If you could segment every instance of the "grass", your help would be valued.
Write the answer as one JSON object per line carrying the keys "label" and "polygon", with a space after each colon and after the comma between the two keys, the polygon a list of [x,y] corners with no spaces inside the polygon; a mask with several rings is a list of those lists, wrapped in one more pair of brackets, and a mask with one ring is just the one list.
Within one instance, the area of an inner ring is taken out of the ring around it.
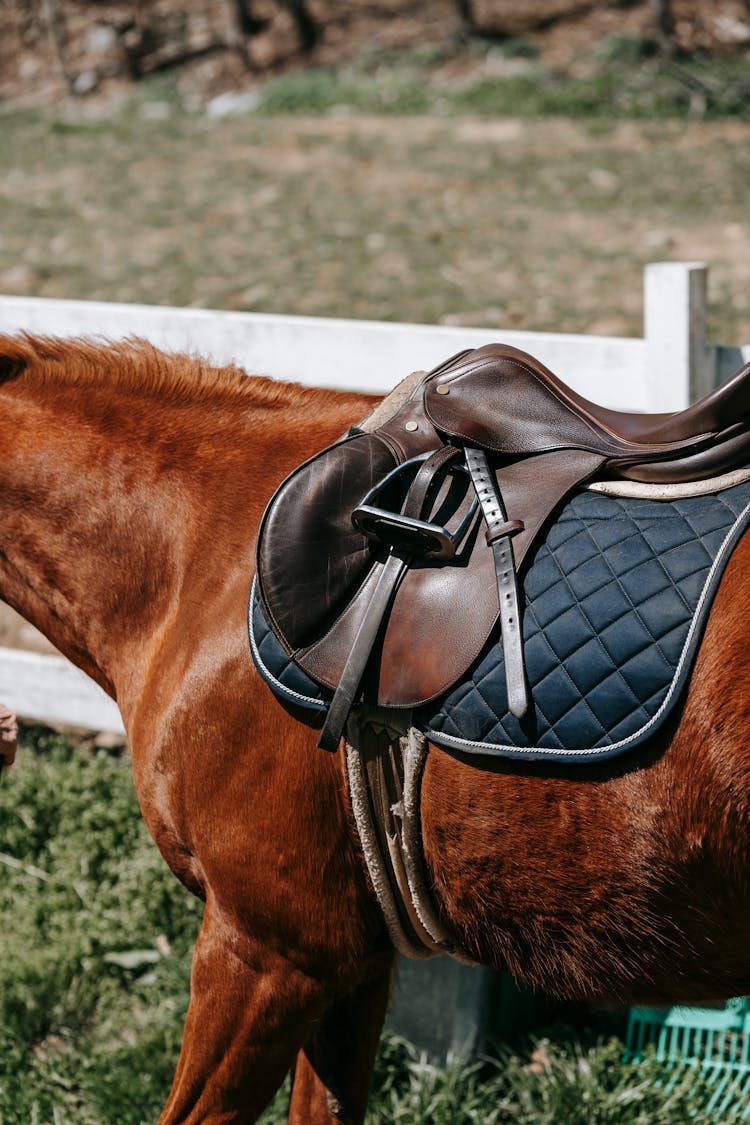
{"label": "grass", "polygon": [[693,1076],[688,1074],[667,1094],[660,1085],[665,1073],[651,1061],[636,1067],[621,1064],[622,1044],[616,1039],[583,1045],[562,1035],[557,1040],[543,1039],[520,1054],[503,1050],[470,1066],[437,1068],[399,1040],[386,1041],[379,1055],[370,1112],[370,1125],[423,1122],[438,1125],[602,1125],[683,1125],[689,1119],[700,1125],[710,1125],[702,1111]]}
{"label": "grass", "polygon": [[[648,40],[617,36],[599,45],[599,66],[583,77],[569,76],[537,62],[530,62],[518,73],[485,76],[481,73],[460,81],[434,77],[435,60],[406,52],[386,56],[378,65],[373,56],[349,67],[297,70],[268,83],[261,92],[257,113],[317,114],[335,112],[406,114],[420,113],[459,114],[468,112],[484,116],[547,117],[659,120],[667,119],[708,120],[727,118],[750,119],[750,81],[745,58],[700,56],[668,63],[653,57],[653,44]],[[507,59],[534,59],[533,48],[523,40],[512,39],[495,51]]]}
{"label": "grass", "polygon": [[136,1125],[155,1118],[162,1107],[177,1055],[189,989],[189,960],[202,908],[171,875],[150,840],[142,822],[127,762],[108,752],[73,747],[61,737],[34,730],[24,740],[21,765],[3,780],[0,792],[0,915],[6,920],[0,972],[0,1122],[4,1125],[27,1125],[31,1122]]}
{"label": "grass", "polygon": [[[0,1125],[141,1125],[155,1120],[166,1099],[178,1052],[188,996],[190,954],[202,907],[179,886],[158,855],[141,820],[127,758],[33,728],[24,734],[17,767],[0,785],[0,912],[4,920],[3,956],[0,960]],[[438,1067],[401,1040],[385,1037],[376,1066],[367,1125],[659,1125],[710,1124],[701,1114],[700,1085],[689,1075],[672,1090],[663,1089],[664,1072],[652,1061],[637,1066],[622,1064],[623,1043],[589,1034],[582,1043],[565,1030],[513,1052],[503,1047],[473,1064]],[[288,1091],[283,1088],[263,1118],[264,1125],[280,1125],[286,1118]]]}

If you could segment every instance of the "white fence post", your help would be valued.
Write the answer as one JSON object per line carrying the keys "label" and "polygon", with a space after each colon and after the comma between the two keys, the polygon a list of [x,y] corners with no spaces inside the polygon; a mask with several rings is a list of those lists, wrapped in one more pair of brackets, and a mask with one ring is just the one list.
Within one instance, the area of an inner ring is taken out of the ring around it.
{"label": "white fence post", "polygon": [[712,389],[715,381],[707,339],[707,267],[702,263],[667,262],[646,265],[644,279],[644,334],[646,342],[647,385],[649,401],[647,411],[660,413],[682,409]]}

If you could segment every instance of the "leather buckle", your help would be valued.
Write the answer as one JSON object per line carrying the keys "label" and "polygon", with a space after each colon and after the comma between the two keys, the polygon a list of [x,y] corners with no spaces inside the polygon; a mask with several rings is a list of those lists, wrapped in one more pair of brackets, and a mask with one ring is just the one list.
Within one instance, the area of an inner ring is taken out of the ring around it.
{"label": "leather buckle", "polygon": [[494,527],[492,531],[487,530],[485,537],[487,544],[491,546],[497,540],[505,536],[511,538],[525,530],[525,523],[521,520],[507,520],[498,526]]}

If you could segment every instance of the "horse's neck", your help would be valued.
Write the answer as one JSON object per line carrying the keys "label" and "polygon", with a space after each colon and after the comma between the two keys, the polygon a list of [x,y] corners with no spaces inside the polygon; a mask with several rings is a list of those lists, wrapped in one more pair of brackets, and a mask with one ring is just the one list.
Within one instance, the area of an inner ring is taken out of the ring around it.
{"label": "horse's neck", "polygon": [[256,528],[271,492],[287,472],[365,412],[368,403],[351,395],[336,402],[306,403],[302,412],[241,402],[214,410],[210,404],[170,405],[168,396],[154,403],[112,393],[97,402],[97,389],[38,389],[29,374],[0,388],[0,596],[42,631],[61,650],[122,702],[176,616],[197,612],[226,585],[228,571],[249,581]]}
{"label": "horse's neck", "polygon": [[36,397],[32,378],[27,377],[2,390],[0,413],[3,438],[0,444],[0,594],[67,655],[112,692],[115,669],[130,636],[134,641],[166,612],[170,586],[174,583],[174,546],[166,529],[174,527],[179,505],[173,489],[159,486],[154,461],[146,448],[128,448],[115,411],[110,416],[108,425],[96,425],[70,404],[65,395]]}

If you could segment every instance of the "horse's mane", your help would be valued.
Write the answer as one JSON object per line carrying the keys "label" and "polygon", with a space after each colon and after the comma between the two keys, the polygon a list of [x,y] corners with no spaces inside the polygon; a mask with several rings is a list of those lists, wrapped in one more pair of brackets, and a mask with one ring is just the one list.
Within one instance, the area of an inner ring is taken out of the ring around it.
{"label": "horse's mane", "polygon": [[259,376],[249,377],[243,369],[233,364],[216,368],[197,356],[164,352],[147,341],[136,337],[115,341],[93,338],[64,339],[22,333],[12,336],[0,334],[0,382],[28,373],[42,380],[84,388],[97,384],[104,384],[174,401],[193,403],[232,399],[241,396],[251,405],[271,407],[303,403],[313,397],[320,403],[321,390]]}

